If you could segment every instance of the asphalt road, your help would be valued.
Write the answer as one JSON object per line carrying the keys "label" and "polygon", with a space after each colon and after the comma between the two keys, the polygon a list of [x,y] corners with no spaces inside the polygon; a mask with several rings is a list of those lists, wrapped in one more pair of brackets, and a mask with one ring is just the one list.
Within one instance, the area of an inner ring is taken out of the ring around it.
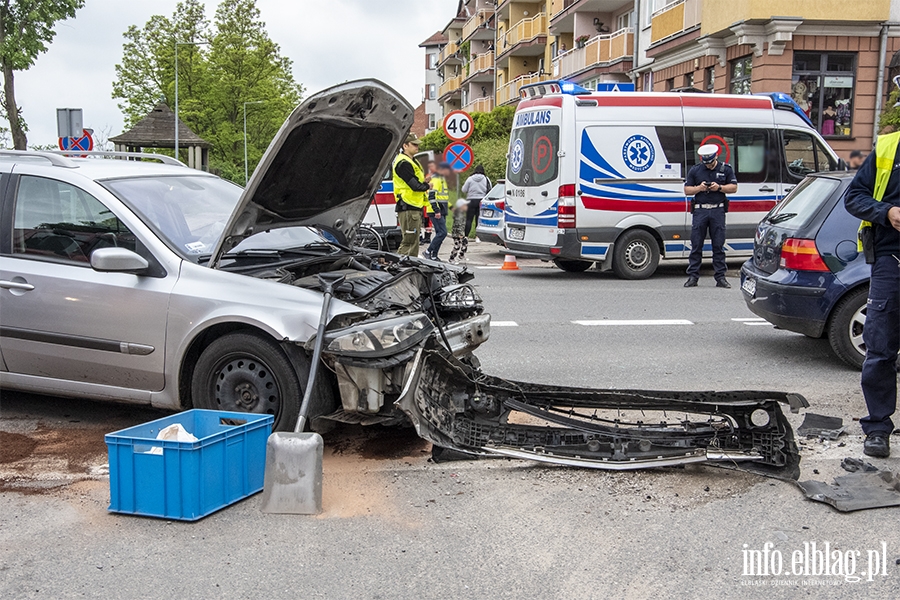
{"label": "asphalt road", "polygon": [[[25,490],[0,490],[0,597],[131,597],[494,598],[643,598],[754,597],[896,598],[900,574],[900,534],[896,508],[845,514],[806,499],[795,485],[734,471],[699,466],[624,473],[575,470],[506,460],[433,464],[426,445],[407,433],[380,429],[339,431],[326,441],[325,514],[315,517],[262,515],[258,495],[194,524],[108,515],[108,480],[103,476],[102,432],[159,416],[150,410],[4,393],[0,429],[39,440],[20,461],[0,464],[0,474],[16,473],[31,482]],[[683,264],[666,265],[649,281],[625,282],[604,273],[567,274],[538,261],[521,261],[521,271],[496,271],[501,256],[479,243],[470,254],[478,289],[498,326],[479,354],[485,371],[520,380],[597,387],[680,389],[770,389],[800,392],[811,401],[810,411],[843,418],[849,430],[838,442],[803,441],[801,479],[832,480],[844,456],[861,456],[859,375],[832,356],[828,343],[752,323],[739,291],[715,289],[710,273],[696,289],[683,289]],[[855,574],[868,570],[868,552],[886,548],[886,573],[853,584],[841,576],[743,576],[743,550],[762,550],[769,541],[790,568],[792,553],[812,542],[845,552],[860,551]],[[692,324],[601,325],[572,321],[686,321]],[[897,458],[870,462],[899,470]],[[804,415],[789,415],[796,428]]]}

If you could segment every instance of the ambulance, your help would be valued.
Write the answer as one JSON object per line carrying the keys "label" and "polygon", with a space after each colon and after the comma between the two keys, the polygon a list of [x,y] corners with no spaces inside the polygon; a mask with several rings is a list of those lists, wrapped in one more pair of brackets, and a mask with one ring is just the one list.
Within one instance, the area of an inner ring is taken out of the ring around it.
{"label": "ambulance", "polygon": [[[593,92],[569,82],[557,81],[523,86],[512,126],[506,177],[505,242],[513,252],[549,260],[565,271],[581,272],[596,264],[600,270],[610,270],[623,279],[648,279],[662,260],[687,258],[690,252],[691,200],[683,192],[685,174],[699,160],[697,149],[710,142],[719,146],[719,159],[732,165],[738,180],[738,191],[730,196],[725,250],[729,259],[750,256],[757,224],[807,173],[845,169],[844,164],[814,128],[806,113],[786,94],[730,95],[695,93]],[[708,240],[703,255],[712,255]]]}

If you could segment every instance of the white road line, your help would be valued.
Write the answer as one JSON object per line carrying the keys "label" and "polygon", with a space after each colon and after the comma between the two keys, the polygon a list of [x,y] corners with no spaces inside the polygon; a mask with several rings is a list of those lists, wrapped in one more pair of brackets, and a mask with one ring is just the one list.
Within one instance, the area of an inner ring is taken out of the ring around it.
{"label": "white road line", "polygon": [[572,321],[573,324],[585,326],[654,326],[693,325],[694,323],[688,320],[680,319],[663,319],[659,320],[584,320]]}
{"label": "white road line", "polygon": [[763,322],[747,322],[743,323],[744,325],[751,326],[760,326],[771,325],[770,323],[766,321],[761,321]]}
{"label": "white road line", "polygon": [[514,321],[491,321],[491,327],[517,327],[518,323]]}
{"label": "white road line", "polygon": [[765,319],[761,318],[732,318],[731,321],[738,322],[758,322],[765,321]]}
{"label": "white road line", "polygon": [[494,266],[493,265],[491,266],[477,266],[476,269],[485,270],[498,270],[502,268],[502,265],[498,265]]}

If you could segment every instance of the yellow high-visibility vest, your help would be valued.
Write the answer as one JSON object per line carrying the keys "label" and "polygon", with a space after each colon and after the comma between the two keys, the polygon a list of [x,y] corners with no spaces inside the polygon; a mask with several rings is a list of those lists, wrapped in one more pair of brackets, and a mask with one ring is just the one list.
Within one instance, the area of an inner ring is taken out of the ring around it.
{"label": "yellow high-visibility vest", "polygon": [[450,197],[449,192],[449,188],[446,181],[442,176],[437,175],[432,177],[431,181],[432,187],[435,193],[435,201],[440,202],[449,202]]}
{"label": "yellow high-visibility vest", "polygon": [[[872,197],[879,202],[883,199],[891,175],[898,146],[900,142],[900,132],[878,136],[875,151],[876,174]],[[865,228],[873,226],[871,222],[862,221],[859,229],[858,242],[858,251],[863,252],[862,233]]]}
{"label": "yellow high-visibility vest", "polygon": [[415,207],[425,208],[427,204],[428,192],[423,192],[415,191],[400,177],[396,174],[396,168],[400,163],[405,161],[410,163],[413,167],[417,179],[424,182],[424,176],[423,171],[419,163],[401,152],[394,161],[392,167],[392,177],[393,181],[395,202],[398,202],[401,197],[405,203]]}

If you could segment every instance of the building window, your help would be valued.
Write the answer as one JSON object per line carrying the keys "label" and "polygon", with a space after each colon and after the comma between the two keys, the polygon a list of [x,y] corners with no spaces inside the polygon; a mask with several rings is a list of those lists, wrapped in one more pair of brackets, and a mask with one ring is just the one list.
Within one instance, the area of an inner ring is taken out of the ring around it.
{"label": "building window", "polygon": [[752,56],[742,57],[731,62],[730,94],[751,94],[751,86]]}
{"label": "building window", "polygon": [[709,93],[715,93],[715,66],[712,66],[705,69],[705,81],[706,91]]}
{"label": "building window", "polygon": [[832,136],[847,137],[851,136],[851,122],[855,84],[855,55],[847,53],[825,53],[795,52],[794,56],[791,92],[792,98],[810,118],[817,130],[824,136]]}
{"label": "building window", "polygon": [[617,16],[616,27],[616,31],[620,30],[625,29],[631,26],[632,12],[627,12]]}
{"label": "building window", "polygon": [[436,84],[428,84],[427,88],[426,97],[428,100],[432,100],[436,99],[436,88],[437,88]]}
{"label": "building window", "polygon": [[436,118],[435,114],[428,114],[428,130],[432,130],[436,129]]}
{"label": "building window", "polygon": [[693,71],[692,71],[685,76],[685,86],[689,88],[694,88],[695,86],[695,75]]}
{"label": "building window", "polygon": [[675,78],[670,78],[666,80],[665,85],[665,90],[667,91],[671,91],[675,88],[674,79]]}
{"label": "building window", "polygon": [[437,65],[437,57],[438,57],[437,53],[428,53],[428,70],[432,70],[436,69]]}

